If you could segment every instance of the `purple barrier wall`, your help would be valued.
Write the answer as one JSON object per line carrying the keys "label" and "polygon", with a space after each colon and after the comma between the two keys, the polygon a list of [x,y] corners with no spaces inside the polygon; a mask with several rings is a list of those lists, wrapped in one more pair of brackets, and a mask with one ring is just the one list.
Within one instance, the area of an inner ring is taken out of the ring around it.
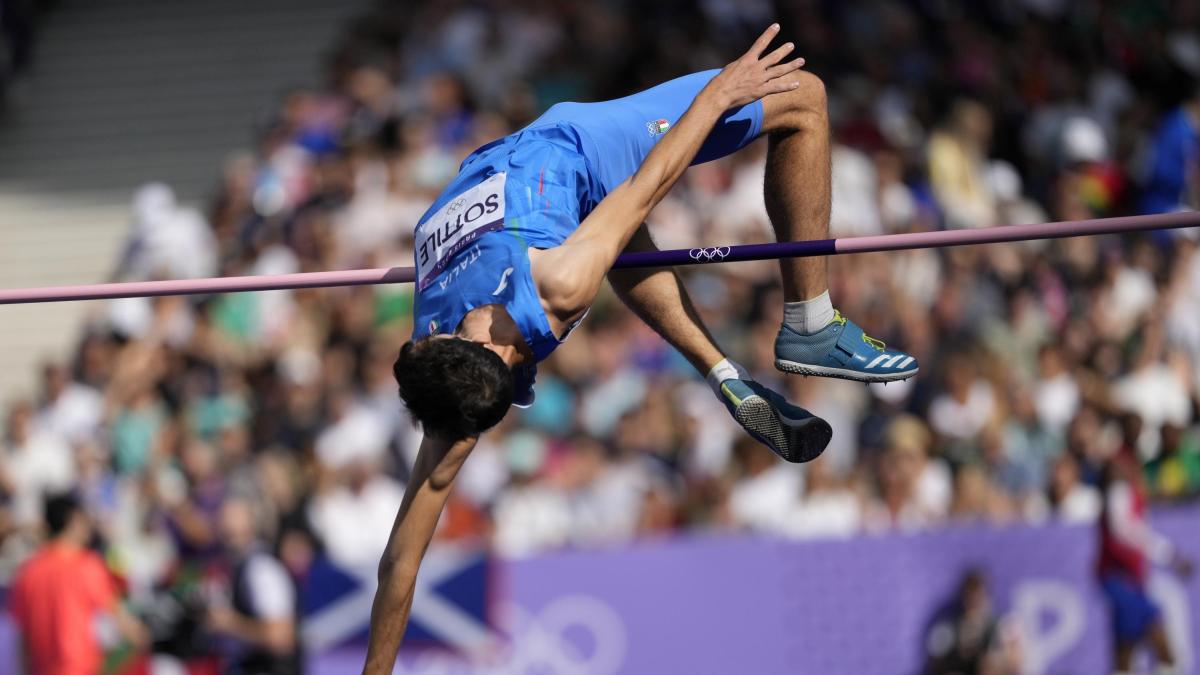
{"label": "purple barrier wall", "polygon": [[[563,553],[499,565],[496,615],[507,634],[470,657],[432,649],[404,654],[397,672],[416,674],[520,673],[600,675],[623,673],[817,673],[901,674],[917,672],[923,662],[925,629],[936,610],[951,597],[965,569],[977,566],[989,579],[994,603],[1020,634],[1026,673],[1108,673],[1107,609],[1093,581],[1095,538],[1092,528],[1024,527],[961,527],[930,534],[867,537],[844,541],[789,543],[745,537],[682,538],[605,551]],[[1157,572],[1150,585],[1164,612],[1185,673],[1194,672],[1195,646],[1200,640],[1200,586]],[[1154,523],[1194,559],[1200,560],[1200,506],[1155,514]],[[364,654],[361,644],[310,651],[311,673],[357,673]],[[312,618],[307,643],[315,645],[335,627],[349,636],[365,625],[367,604],[348,612],[349,602],[334,616]],[[439,624],[477,639],[479,625],[469,625],[444,604],[430,601],[425,615]],[[0,630],[0,654],[12,638]],[[2,656],[0,673],[13,672]]]}
{"label": "purple barrier wall", "polygon": [[[899,675],[918,672],[924,660],[924,635],[931,617],[953,594],[965,570],[977,566],[989,579],[994,603],[1020,635],[1026,673],[1109,673],[1108,610],[1094,582],[1095,532],[1088,527],[961,527],[930,534],[866,537],[852,540],[797,543],[721,537],[679,539],[603,552],[562,553],[506,565],[508,603],[502,613],[511,629],[512,641],[469,662],[448,653],[405,654],[398,672],[415,674],[520,673],[566,673],[596,675],[651,673],[727,674],[840,673]],[[1193,672],[1194,646],[1200,639],[1200,586],[1157,572],[1150,587],[1163,609],[1186,673]],[[1155,525],[1200,561],[1200,507],[1156,514]],[[361,666],[362,649],[332,651],[313,661],[317,673],[344,673]]]}

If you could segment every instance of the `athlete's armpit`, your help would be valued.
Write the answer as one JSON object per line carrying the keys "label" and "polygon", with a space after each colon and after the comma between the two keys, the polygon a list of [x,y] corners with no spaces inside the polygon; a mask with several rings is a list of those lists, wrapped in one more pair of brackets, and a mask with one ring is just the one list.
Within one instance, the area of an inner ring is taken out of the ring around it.
{"label": "athlete's armpit", "polygon": [[591,250],[586,242],[576,243],[566,243],[550,249],[529,249],[530,271],[542,306],[554,334],[560,336],[585,313],[599,289],[599,281],[607,271],[602,249],[595,247]]}

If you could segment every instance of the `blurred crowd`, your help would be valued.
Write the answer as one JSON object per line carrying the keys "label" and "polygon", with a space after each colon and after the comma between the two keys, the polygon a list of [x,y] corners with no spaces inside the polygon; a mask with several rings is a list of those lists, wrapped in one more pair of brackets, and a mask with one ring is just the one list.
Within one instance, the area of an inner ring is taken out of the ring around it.
{"label": "blurred crowd", "polygon": [[[828,88],[833,135],[833,236],[965,228],[1191,209],[1200,186],[1200,5],[1184,2],[783,2],[458,2],[385,3],[347,29],[330,60],[328,87],[289,91],[255,129],[256,147],[229,158],[211,199],[198,210],[180,203],[165,184],[146,185],[135,195],[130,235],[114,281],[412,265],[412,226],[469,151],[520,127],[555,101],[612,98],[694,70],[720,66],[775,18]],[[540,369],[535,406],[512,414],[482,440],[464,469],[437,536],[443,540],[486,540],[505,556],[602,545],[682,530],[748,530],[791,538],[836,537],[964,523],[1093,522],[1101,509],[1098,484],[1106,458],[1124,447],[1141,457],[1150,495],[1166,502],[1200,495],[1200,251],[1193,231],[852,256],[831,260],[832,295],[840,311],[921,359],[922,373],[910,382],[871,386],[775,373],[771,345],[780,320],[781,296],[773,263],[715,265],[686,273],[687,284],[719,342],[763,382],[831,422],[836,434],[823,459],[802,468],[783,464],[739,429],[688,365],[611,296],[602,297],[583,326]],[[257,543],[299,582],[317,557],[360,568],[375,565],[392,523],[419,437],[399,404],[390,364],[411,332],[412,287],[399,285],[181,298],[126,299],[96,306],[72,358],[44,364],[38,396],[9,404],[0,460],[0,547],[7,575],[37,539],[44,495],[73,489],[96,524],[110,565],[136,594],[226,558],[221,510],[231,499],[253,510]],[[663,248],[765,241],[771,236],[762,202],[765,145],[760,142],[734,157],[693,168],[651,217],[651,232]]]}

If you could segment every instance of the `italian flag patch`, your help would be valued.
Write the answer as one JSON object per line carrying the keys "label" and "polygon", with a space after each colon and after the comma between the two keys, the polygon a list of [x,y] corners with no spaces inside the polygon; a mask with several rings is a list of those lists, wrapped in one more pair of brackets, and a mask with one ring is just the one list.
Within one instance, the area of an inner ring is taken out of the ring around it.
{"label": "italian flag patch", "polygon": [[670,126],[670,122],[665,119],[660,119],[648,122],[647,123],[647,128],[651,136],[655,136],[663,134],[667,132]]}

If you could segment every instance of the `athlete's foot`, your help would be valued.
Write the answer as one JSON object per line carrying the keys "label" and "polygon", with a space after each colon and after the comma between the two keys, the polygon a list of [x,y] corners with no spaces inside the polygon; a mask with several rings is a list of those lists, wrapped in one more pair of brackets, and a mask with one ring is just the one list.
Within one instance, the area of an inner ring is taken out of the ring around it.
{"label": "athlete's foot", "polygon": [[808,462],[819,456],[828,444],[832,436],[832,429],[826,421],[797,406],[788,403],[782,396],[751,380],[727,379],[721,383],[722,400],[736,421],[753,437],[769,447],[784,460],[795,463]]}
{"label": "athlete's foot", "polygon": [[781,327],[775,343],[776,368],[784,372],[846,379],[864,382],[886,382],[906,379],[918,373],[918,362],[914,357],[896,350],[888,349],[883,342],[865,335],[860,327],[835,311],[835,319],[823,329],[810,335],[803,335],[785,325]]}

